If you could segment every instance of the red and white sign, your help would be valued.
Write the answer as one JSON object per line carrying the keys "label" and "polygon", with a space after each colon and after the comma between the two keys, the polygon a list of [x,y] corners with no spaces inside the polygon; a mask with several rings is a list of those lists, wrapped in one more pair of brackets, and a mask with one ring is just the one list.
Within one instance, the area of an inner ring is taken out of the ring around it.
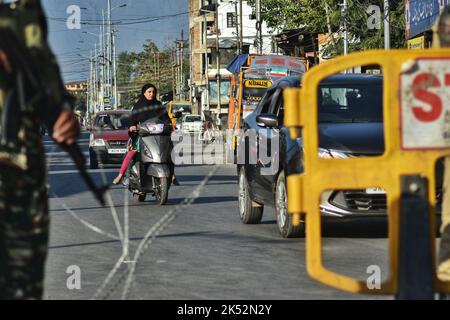
{"label": "red and white sign", "polygon": [[401,127],[402,149],[435,149],[450,148],[450,58],[419,58],[413,66],[410,61],[405,67],[406,71],[401,75]]}

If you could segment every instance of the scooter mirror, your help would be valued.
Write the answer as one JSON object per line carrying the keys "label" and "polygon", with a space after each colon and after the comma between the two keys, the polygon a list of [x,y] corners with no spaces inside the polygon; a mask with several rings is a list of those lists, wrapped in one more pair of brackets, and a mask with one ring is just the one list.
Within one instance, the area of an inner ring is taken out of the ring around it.
{"label": "scooter mirror", "polygon": [[175,118],[177,119],[182,117],[182,112],[178,111],[179,112],[175,112],[174,117]]}

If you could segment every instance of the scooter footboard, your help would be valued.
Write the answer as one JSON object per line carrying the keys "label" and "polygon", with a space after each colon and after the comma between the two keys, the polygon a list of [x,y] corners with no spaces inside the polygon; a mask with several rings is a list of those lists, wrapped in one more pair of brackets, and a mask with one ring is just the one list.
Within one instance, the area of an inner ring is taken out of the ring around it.
{"label": "scooter footboard", "polygon": [[171,173],[170,166],[167,164],[149,164],[147,170],[147,176],[152,176],[160,178],[166,178],[170,177]]}

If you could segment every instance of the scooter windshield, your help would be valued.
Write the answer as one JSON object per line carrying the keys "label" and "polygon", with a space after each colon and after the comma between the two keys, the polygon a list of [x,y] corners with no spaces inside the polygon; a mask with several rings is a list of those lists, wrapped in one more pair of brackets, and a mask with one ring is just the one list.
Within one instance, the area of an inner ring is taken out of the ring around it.
{"label": "scooter windshield", "polygon": [[152,123],[146,122],[148,123],[143,123],[141,126],[141,128],[149,134],[159,134],[163,133],[164,129],[164,124],[158,124]]}

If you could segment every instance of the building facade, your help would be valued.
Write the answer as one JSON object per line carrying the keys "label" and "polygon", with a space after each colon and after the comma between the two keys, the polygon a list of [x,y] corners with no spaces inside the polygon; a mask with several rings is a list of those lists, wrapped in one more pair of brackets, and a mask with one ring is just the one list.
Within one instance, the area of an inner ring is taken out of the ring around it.
{"label": "building facade", "polygon": [[[226,70],[227,64],[239,53],[258,53],[258,44],[256,24],[256,15],[246,1],[214,0],[189,0],[189,31],[190,53],[190,94],[197,113],[202,114],[217,120],[217,115],[220,114],[221,123],[226,123],[226,116],[228,109],[231,74]],[[265,23],[262,23],[262,54],[274,53],[272,35]]]}

